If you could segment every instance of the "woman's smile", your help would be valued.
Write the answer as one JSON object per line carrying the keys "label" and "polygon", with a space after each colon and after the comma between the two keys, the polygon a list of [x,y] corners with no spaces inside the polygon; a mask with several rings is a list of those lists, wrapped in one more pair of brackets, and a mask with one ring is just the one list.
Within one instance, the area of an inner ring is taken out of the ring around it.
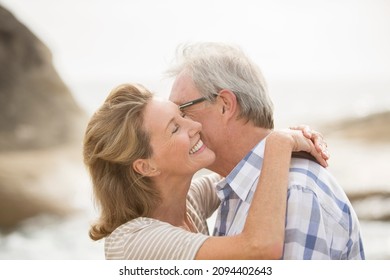
{"label": "woman's smile", "polygon": [[204,150],[206,147],[200,138],[199,140],[191,149],[189,153],[191,154],[195,154],[197,152],[201,150]]}

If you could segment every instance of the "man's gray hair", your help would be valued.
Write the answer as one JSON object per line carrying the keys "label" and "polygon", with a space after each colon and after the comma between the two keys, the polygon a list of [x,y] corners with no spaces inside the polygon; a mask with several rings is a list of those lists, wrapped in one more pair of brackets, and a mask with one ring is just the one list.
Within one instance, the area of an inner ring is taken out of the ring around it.
{"label": "man's gray hair", "polygon": [[274,128],[273,111],[273,105],[269,96],[265,80],[258,66],[247,57],[240,47],[233,45],[223,43],[210,42],[179,45],[176,54],[176,61],[173,67],[166,72],[170,76],[176,76],[181,73],[184,72],[191,77],[196,87],[202,95],[212,102],[216,99],[215,94],[224,89],[228,89],[236,95],[240,109],[239,117],[252,121],[257,126],[272,129]]}

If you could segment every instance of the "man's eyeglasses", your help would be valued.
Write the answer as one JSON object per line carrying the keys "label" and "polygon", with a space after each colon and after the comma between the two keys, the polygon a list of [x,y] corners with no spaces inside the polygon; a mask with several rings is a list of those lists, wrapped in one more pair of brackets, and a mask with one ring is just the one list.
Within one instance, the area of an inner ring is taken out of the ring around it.
{"label": "man's eyeglasses", "polygon": [[[206,101],[208,99],[205,97],[200,97],[202,98],[195,99],[184,103],[178,106],[180,111],[181,110],[182,110],[196,104]],[[214,96],[218,96],[218,94],[213,94]]]}
{"label": "man's eyeglasses", "polygon": [[205,97],[200,97],[202,98],[195,99],[191,101],[186,102],[180,105],[179,106],[179,110],[182,110],[196,104],[203,102],[207,100]]}

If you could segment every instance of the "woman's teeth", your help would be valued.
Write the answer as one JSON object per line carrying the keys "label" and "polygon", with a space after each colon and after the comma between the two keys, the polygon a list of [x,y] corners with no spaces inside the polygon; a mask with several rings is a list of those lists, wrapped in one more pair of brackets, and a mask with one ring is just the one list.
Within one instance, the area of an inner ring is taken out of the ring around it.
{"label": "woman's teeth", "polygon": [[203,143],[200,139],[195,146],[191,148],[190,153],[190,154],[194,154],[195,153],[203,146]]}

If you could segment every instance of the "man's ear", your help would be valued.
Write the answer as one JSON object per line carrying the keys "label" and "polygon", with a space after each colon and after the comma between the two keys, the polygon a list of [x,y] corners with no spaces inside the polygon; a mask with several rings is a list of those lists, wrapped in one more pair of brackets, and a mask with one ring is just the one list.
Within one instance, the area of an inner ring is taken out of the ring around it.
{"label": "man's ear", "polygon": [[231,118],[231,117],[236,115],[237,113],[237,106],[238,106],[237,102],[237,98],[235,94],[231,91],[227,89],[223,89],[218,93],[218,97],[219,97],[221,101],[220,106],[221,113],[225,115],[225,117]]}
{"label": "man's ear", "polygon": [[149,159],[138,159],[133,162],[133,169],[138,173],[144,176],[150,177],[154,177],[155,176],[160,175],[160,171],[151,164]]}

